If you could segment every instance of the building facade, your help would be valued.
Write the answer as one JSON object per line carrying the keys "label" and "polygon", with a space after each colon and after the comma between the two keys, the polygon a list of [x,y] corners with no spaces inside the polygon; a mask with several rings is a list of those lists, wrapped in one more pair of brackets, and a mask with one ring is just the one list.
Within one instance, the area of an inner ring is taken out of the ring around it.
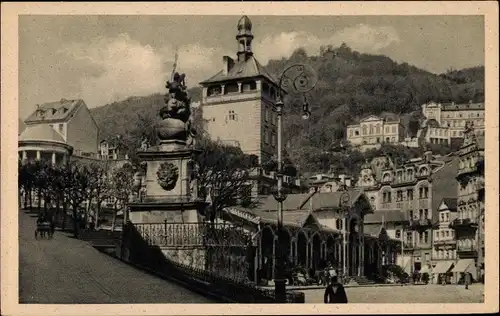
{"label": "building facade", "polygon": [[[362,189],[374,207],[374,214],[381,212],[401,212],[406,221],[398,235],[402,237],[404,248],[402,258],[397,260],[409,272],[430,273],[434,263],[432,259],[432,245],[433,229],[437,223],[439,202],[446,196],[452,196],[456,189],[455,173],[457,160],[453,157],[435,158],[431,152],[426,152],[423,157],[416,158],[405,161],[399,161],[395,163],[388,157],[378,157],[362,165],[360,176],[356,187]],[[394,227],[394,233],[398,230]],[[409,258],[410,264],[405,258]]]}
{"label": "building facade", "polygon": [[71,100],[61,99],[61,101],[45,103],[37,106],[37,108],[24,122],[27,128],[39,125],[45,125],[49,127],[53,130],[63,139],[65,143],[73,148],[73,155],[77,156],[92,157],[98,158],[98,141],[99,129],[89,110],[83,100]]}
{"label": "building facade", "polygon": [[446,103],[438,103],[432,102],[421,105],[422,112],[426,120],[436,120],[440,127],[448,129],[449,138],[464,138],[464,128],[467,122],[473,122],[474,126],[476,126],[475,134],[484,136],[484,128],[485,106],[484,102],[478,103],[473,103],[472,101],[464,104]]}
{"label": "building facade", "polygon": [[405,131],[400,119],[396,117],[389,117],[383,118],[375,115],[371,115],[361,120],[359,124],[349,125],[347,127],[347,141],[353,146],[358,148],[362,151],[375,148],[380,148],[382,143],[397,144],[404,141]]}
{"label": "building facade", "polygon": [[464,132],[464,142],[458,153],[460,161],[456,178],[458,182],[457,198],[457,218],[450,223],[450,227],[455,230],[457,242],[457,249],[458,261],[453,271],[459,274],[458,281],[463,277],[463,273],[467,272],[471,273],[474,280],[481,276],[484,269],[484,257],[485,253],[484,242],[484,137],[477,137],[472,123],[467,123]]}
{"label": "building facade", "polygon": [[[363,223],[366,216],[371,213],[371,208],[366,197],[358,190],[351,189],[341,192],[292,194],[284,201],[283,210],[284,235],[280,235],[280,241],[288,259],[288,264],[294,266],[301,266],[307,269],[317,270],[323,268],[328,261],[346,275],[357,278],[375,274],[381,268],[383,255],[389,258],[395,258],[394,245],[398,243],[380,231],[370,234],[365,232]],[[261,200],[258,207],[250,209],[238,207],[227,208],[224,213],[224,219],[244,226],[254,237],[254,244],[256,248],[254,269],[256,275],[259,270],[263,272],[267,279],[274,279],[277,234],[276,230],[277,220],[277,202],[271,195]],[[343,192],[347,192],[349,198],[341,208],[341,200]]]}
{"label": "building facade", "polygon": [[434,232],[433,245],[433,252],[432,257],[435,264],[433,268],[434,278],[433,282],[440,284],[453,282],[453,274],[451,271],[455,264],[457,259],[456,244],[455,231],[448,226],[457,218],[457,198],[444,198],[441,203],[438,209],[438,225]]}
{"label": "building facade", "polygon": [[278,86],[276,81],[255,58],[252,49],[252,23],[248,17],[244,16],[238,21],[236,40],[238,47],[236,60],[224,55],[222,70],[212,77],[200,83],[203,90],[201,105],[203,109],[203,116],[206,130],[212,139],[217,140],[240,147],[244,153],[257,156],[260,162],[267,161],[277,152],[277,117],[274,107]]}

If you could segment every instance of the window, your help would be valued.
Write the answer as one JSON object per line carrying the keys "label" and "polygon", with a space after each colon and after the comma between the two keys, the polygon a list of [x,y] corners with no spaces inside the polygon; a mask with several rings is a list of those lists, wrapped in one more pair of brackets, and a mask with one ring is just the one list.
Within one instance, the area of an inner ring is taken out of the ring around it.
{"label": "window", "polygon": [[425,231],[423,235],[424,237],[424,243],[426,243],[426,245],[429,241],[429,233],[427,230],[426,233]]}
{"label": "window", "polygon": [[445,217],[443,213],[440,213],[440,221],[443,222]]}
{"label": "window", "polygon": [[355,130],[355,136],[359,136],[359,131],[357,130]]}
{"label": "window", "polygon": [[412,232],[407,232],[406,235],[406,239],[408,244],[413,245],[413,243]]}
{"label": "window", "polygon": [[389,143],[390,142],[390,138],[388,137],[386,137],[386,142]]}
{"label": "window", "polygon": [[378,143],[380,143],[380,138],[378,136],[376,139],[377,144]]}
{"label": "window", "polygon": [[230,110],[228,115],[228,119],[234,121],[236,120],[236,115],[234,111],[232,110]]}
{"label": "window", "polygon": [[353,130],[350,130],[349,132],[349,136],[352,137],[353,135]]}
{"label": "window", "polygon": [[401,230],[397,229],[395,232],[395,236],[397,239],[401,238]]}
{"label": "window", "polygon": [[396,133],[396,126],[392,126],[392,133]]}
{"label": "window", "polygon": [[447,229],[446,233],[446,237],[450,237],[450,233]]}
{"label": "window", "polygon": [[276,146],[276,135],[273,131],[272,135],[272,139],[271,142],[272,146]]}
{"label": "window", "polygon": [[380,134],[380,125],[377,124],[376,129],[376,133],[379,134]]}
{"label": "window", "polygon": [[413,200],[413,191],[412,189],[408,189],[407,192],[407,200]]}
{"label": "window", "polygon": [[410,210],[409,213],[410,220],[411,219],[415,218],[414,217],[413,210]]}
{"label": "window", "polygon": [[389,127],[386,127],[385,129],[385,133],[389,133],[390,131]]}
{"label": "window", "polygon": [[373,125],[370,125],[369,128],[369,134],[373,134]]}
{"label": "window", "polygon": [[422,218],[427,219],[428,219],[428,215],[429,215],[428,209],[424,209],[423,215],[425,216]]}
{"label": "window", "polygon": [[265,109],[265,122],[268,122],[270,118],[270,112],[268,108],[266,106]]}
{"label": "window", "polygon": [[395,137],[391,137],[393,138],[391,139],[394,144],[396,142],[396,138]]}
{"label": "window", "polygon": [[264,140],[265,144],[269,144],[269,133],[267,129],[268,128],[264,128]]}

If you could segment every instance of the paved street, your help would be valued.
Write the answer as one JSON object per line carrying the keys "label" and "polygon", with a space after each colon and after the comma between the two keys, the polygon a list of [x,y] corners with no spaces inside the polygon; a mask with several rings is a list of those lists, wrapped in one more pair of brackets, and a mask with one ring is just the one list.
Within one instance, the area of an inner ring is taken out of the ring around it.
{"label": "paved street", "polygon": [[155,277],[136,269],[97,251],[85,242],[71,238],[60,232],[56,232],[52,240],[34,240],[35,219],[21,211],[19,216],[20,252],[19,263],[20,277],[19,281],[20,293],[20,303],[57,303],[66,304],[83,303],[88,304],[109,303],[211,303],[211,300],[190,291],[180,286]]}
{"label": "paved street", "polygon": [[[445,286],[437,285],[397,286],[365,287],[354,287],[346,288],[349,303],[479,303],[484,302],[482,295],[485,286],[473,284],[467,291],[463,286],[449,285]],[[306,303],[323,303],[324,289],[304,290]]]}

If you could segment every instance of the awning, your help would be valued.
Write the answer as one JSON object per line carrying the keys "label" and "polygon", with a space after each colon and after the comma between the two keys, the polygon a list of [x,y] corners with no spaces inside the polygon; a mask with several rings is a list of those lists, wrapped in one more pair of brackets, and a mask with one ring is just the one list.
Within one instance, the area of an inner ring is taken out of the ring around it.
{"label": "awning", "polygon": [[470,272],[469,269],[473,269],[475,267],[475,263],[474,259],[462,259],[458,261],[458,262],[455,266],[451,272]]}
{"label": "awning", "polygon": [[441,273],[447,273],[452,265],[454,263],[451,261],[441,261],[437,263],[433,270],[433,272],[438,274]]}

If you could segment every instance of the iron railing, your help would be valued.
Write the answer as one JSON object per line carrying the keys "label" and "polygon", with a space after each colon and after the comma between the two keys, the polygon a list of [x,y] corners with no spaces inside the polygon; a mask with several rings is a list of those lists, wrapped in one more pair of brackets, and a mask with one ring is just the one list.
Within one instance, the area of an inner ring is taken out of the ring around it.
{"label": "iron railing", "polygon": [[169,247],[191,247],[214,246],[226,245],[227,246],[243,246],[247,245],[251,238],[250,234],[241,227],[226,223],[188,223],[164,222],[162,223],[138,223],[134,225],[141,236],[150,246]]}

